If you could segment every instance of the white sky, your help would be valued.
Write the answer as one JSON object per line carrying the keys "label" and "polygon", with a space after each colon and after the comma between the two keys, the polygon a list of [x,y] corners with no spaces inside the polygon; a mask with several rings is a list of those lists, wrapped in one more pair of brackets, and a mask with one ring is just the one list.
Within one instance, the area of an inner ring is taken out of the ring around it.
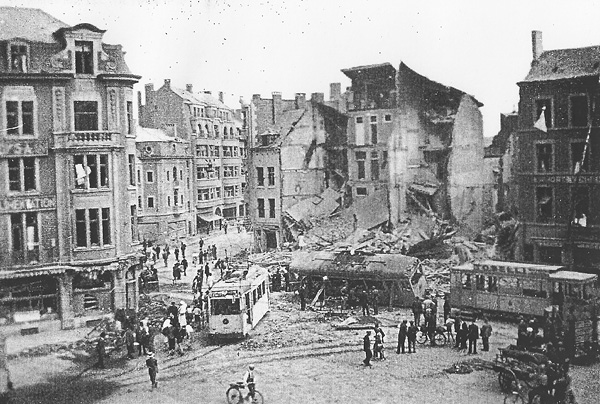
{"label": "white sky", "polygon": [[282,92],[284,98],[291,99],[296,92],[322,92],[329,98],[329,82],[341,82],[343,89],[351,84],[340,69],[361,65],[389,62],[396,67],[403,61],[418,73],[471,94],[484,103],[484,136],[494,136],[499,129],[499,113],[512,111],[518,104],[518,81],[526,76],[531,60],[531,30],[543,30],[544,49],[572,48],[600,44],[600,3],[593,0],[558,1],[554,0],[450,1],[366,0],[20,0],[0,0],[0,5],[40,8],[69,25],[87,22],[106,30],[104,42],[123,45],[127,62],[133,73],[143,76],[137,89],[142,90],[145,83],[153,82],[158,89],[166,78],[171,78],[173,86],[184,88],[187,83],[193,84],[195,92],[204,89],[225,92],[225,103],[236,109],[241,95],[248,101],[255,92],[269,99],[273,90]]}

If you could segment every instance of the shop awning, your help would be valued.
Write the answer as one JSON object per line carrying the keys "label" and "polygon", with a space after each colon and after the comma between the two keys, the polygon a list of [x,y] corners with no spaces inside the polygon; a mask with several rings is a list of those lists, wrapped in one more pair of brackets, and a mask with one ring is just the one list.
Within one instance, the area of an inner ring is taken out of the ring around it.
{"label": "shop awning", "polygon": [[198,215],[203,221],[210,222],[223,219],[223,217],[215,214],[205,214],[203,215]]}
{"label": "shop awning", "polygon": [[432,196],[437,192],[438,188],[437,186],[433,185],[423,185],[414,183],[409,185],[409,189],[415,192],[430,196]]}
{"label": "shop awning", "polygon": [[0,270],[0,279],[11,279],[33,277],[39,276],[50,275],[62,274],[69,270],[75,270],[75,268],[68,266],[49,266],[51,267],[31,268],[19,270]]}

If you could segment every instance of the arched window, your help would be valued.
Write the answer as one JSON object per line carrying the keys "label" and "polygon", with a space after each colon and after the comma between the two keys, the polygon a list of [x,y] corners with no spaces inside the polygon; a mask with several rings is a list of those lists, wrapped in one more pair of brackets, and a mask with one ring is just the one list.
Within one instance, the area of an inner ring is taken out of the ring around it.
{"label": "arched window", "polygon": [[173,180],[176,181],[177,179],[177,167],[174,166],[173,169]]}

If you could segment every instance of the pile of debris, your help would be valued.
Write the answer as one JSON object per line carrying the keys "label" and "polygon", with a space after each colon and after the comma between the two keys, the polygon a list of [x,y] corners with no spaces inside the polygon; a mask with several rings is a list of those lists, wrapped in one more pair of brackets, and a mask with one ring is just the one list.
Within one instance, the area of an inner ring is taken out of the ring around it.
{"label": "pile of debris", "polygon": [[167,299],[167,295],[149,295],[141,294],[139,301],[138,319],[143,319],[147,318],[149,327],[160,329],[166,316],[168,303],[165,299]]}

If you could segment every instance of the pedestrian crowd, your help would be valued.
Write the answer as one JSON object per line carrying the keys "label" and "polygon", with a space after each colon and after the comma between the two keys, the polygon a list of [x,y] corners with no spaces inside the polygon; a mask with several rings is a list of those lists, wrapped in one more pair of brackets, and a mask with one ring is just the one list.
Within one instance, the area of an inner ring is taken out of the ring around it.
{"label": "pedestrian crowd", "polygon": [[[474,318],[469,324],[458,317],[451,317],[451,308],[448,296],[447,295],[443,306],[444,324],[438,324],[438,314],[437,301],[435,297],[429,297],[422,300],[417,296],[411,306],[413,316],[412,320],[402,319],[398,326],[398,336],[396,354],[416,353],[417,337],[426,338],[432,346],[436,345],[436,335],[442,335],[447,342],[454,342],[454,349],[471,354],[477,354],[479,339],[481,339],[482,351],[489,352],[489,341],[493,331],[492,327],[487,319],[483,318],[483,325],[479,326]],[[373,330],[367,330],[363,338],[363,350],[365,354],[364,365],[370,366],[373,359],[385,360],[384,347],[384,340],[385,334],[378,323]]]}

